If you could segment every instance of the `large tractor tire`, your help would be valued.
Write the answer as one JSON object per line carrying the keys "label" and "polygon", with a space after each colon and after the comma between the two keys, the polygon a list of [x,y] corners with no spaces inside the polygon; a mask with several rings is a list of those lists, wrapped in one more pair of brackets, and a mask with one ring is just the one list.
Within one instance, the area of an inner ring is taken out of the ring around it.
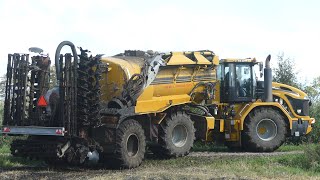
{"label": "large tractor tire", "polygon": [[192,121],[189,115],[183,112],[179,111],[177,112],[173,112],[169,115],[164,120],[159,127],[159,133],[158,146],[152,146],[150,149],[155,155],[162,158],[181,157],[189,154],[190,150],[193,145],[195,138],[195,129]]}
{"label": "large tractor tire", "polygon": [[287,129],[285,121],[282,115],[277,111],[271,108],[260,108],[253,111],[244,122],[244,130],[242,134],[242,148],[247,151],[260,152],[271,152],[275,150],[281,146],[284,142],[287,134]]}
{"label": "large tractor tire", "polygon": [[116,141],[116,146],[115,161],[113,165],[112,166],[116,168],[134,168],[139,166],[142,162],[144,158],[145,153],[146,143],[144,131],[142,127],[137,121],[133,120],[127,120],[120,124],[120,125],[118,129],[117,128]]}

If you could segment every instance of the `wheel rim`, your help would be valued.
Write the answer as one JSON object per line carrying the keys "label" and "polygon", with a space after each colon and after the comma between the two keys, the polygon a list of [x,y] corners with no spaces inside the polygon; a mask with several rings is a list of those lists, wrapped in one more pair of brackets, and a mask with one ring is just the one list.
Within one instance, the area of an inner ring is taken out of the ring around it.
{"label": "wheel rim", "polygon": [[262,119],[258,124],[256,130],[258,136],[261,140],[266,141],[270,141],[276,137],[277,133],[277,126],[273,120],[269,119]]}
{"label": "wheel rim", "polygon": [[139,140],[136,134],[131,134],[128,136],[127,143],[127,150],[128,154],[130,157],[134,156],[138,153],[139,149]]}
{"label": "wheel rim", "polygon": [[181,147],[185,145],[186,143],[188,134],[187,129],[184,125],[180,125],[180,124],[175,126],[172,132],[172,143],[177,147]]}

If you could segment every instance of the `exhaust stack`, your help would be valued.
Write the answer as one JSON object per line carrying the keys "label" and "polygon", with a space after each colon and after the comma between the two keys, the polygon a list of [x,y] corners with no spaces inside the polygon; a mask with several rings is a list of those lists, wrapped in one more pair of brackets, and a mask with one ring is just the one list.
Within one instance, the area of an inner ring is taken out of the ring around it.
{"label": "exhaust stack", "polygon": [[265,96],[264,101],[267,102],[271,102],[273,101],[272,92],[272,70],[270,66],[270,63],[271,55],[268,55],[267,59],[266,57],[264,72],[264,98]]}

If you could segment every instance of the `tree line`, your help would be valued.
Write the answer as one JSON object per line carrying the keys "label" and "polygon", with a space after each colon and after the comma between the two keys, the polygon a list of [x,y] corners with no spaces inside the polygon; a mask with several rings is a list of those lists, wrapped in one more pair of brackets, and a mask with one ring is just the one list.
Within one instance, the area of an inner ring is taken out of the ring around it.
{"label": "tree line", "polygon": [[290,58],[284,56],[284,53],[278,55],[277,62],[276,66],[273,69],[273,81],[289,85],[298,88],[307,93],[308,97],[311,101],[310,116],[316,118],[316,123],[314,124],[312,132],[303,138],[298,140],[298,142],[309,142],[316,143],[320,142],[319,140],[320,134],[320,100],[319,96],[320,92],[320,76],[313,79],[309,82],[300,82],[298,77],[300,73],[297,71],[296,66],[294,59]]}

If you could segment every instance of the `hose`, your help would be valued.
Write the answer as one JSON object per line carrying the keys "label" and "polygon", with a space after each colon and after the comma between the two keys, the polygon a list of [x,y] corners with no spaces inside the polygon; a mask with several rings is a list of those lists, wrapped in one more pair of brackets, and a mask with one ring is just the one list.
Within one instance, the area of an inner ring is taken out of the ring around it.
{"label": "hose", "polygon": [[212,100],[214,97],[214,88],[216,84],[217,83],[207,82],[208,83],[203,82],[199,82],[199,83],[195,85],[189,94],[192,98],[194,93],[194,92],[197,88],[201,86],[205,86],[205,91],[206,99],[208,100]]}
{"label": "hose", "polygon": [[193,108],[196,108],[204,112],[205,114],[205,116],[212,116],[209,111],[208,107],[200,105],[194,104],[190,104],[189,106]]}
{"label": "hose", "polygon": [[58,46],[56,50],[55,57],[56,74],[57,76],[57,84],[59,84],[59,81],[62,79],[62,75],[59,64],[60,53],[62,48],[67,45],[68,46],[71,48],[73,57],[74,57],[74,62],[78,63],[78,57],[76,49],[73,43],[69,41],[65,41],[61,42]]}

